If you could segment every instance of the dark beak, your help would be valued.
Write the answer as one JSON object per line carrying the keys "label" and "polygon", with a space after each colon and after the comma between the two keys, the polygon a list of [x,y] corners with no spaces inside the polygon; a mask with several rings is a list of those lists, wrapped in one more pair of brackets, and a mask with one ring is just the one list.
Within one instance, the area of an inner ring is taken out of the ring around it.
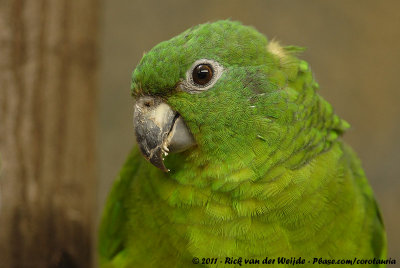
{"label": "dark beak", "polygon": [[160,98],[157,97],[143,96],[136,101],[134,112],[134,124],[136,139],[140,150],[146,159],[155,166],[166,172],[168,171],[163,162],[163,157],[170,153],[179,152],[187,149],[195,145],[195,141],[191,133],[184,122],[181,116]]}

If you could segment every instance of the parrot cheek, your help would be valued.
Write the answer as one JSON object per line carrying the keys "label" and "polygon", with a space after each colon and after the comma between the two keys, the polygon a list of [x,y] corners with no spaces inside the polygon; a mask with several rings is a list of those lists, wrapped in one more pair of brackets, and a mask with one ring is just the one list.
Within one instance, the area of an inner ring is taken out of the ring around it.
{"label": "parrot cheek", "polygon": [[168,171],[163,162],[163,154],[166,155],[169,153],[181,152],[191,147],[196,144],[192,135],[183,120],[182,117],[160,98],[147,96],[145,96],[138,99],[135,105],[134,114],[134,126],[136,139],[140,150],[146,159],[155,166],[166,172]]}

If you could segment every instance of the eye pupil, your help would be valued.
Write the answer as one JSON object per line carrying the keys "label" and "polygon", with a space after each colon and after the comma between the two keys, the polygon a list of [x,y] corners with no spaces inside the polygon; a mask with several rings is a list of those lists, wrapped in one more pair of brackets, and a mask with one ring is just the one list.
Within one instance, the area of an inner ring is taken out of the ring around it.
{"label": "eye pupil", "polygon": [[197,74],[198,78],[201,79],[206,79],[208,77],[209,73],[210,72],[206,69],[204,69],[200,70]]}
{"label": "eye pupil", "polygon": [[206,64],[198,64],[193,70],[192,76],[195,83],[199,85],[205,85],[209,82],[210,82],[213,76],[213,70],[210,65]]}

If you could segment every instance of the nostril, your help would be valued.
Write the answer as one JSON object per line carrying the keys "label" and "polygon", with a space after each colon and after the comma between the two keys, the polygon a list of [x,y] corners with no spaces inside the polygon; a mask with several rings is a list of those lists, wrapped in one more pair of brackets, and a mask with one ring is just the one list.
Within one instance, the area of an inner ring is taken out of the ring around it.
{"label": "nostril", "polygon": [[137,100],[137,103],[141,108],[146,109],[151,109],[155,106],[157,106],[157,99],[156,101],[153,97],[145,96]]}
{"label": "nostril", "polygon": [[151,107],[152,104],[151,101],[145,101],[144,104],[144,106],[149,107]]}

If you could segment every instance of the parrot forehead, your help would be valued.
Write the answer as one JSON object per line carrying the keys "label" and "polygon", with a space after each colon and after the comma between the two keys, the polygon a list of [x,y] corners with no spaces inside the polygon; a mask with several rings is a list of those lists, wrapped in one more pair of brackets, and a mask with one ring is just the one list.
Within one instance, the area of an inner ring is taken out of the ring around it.
{"label": "parrot forehead", "polygon": [[215,60],[224,66],[235,65],[252,65],[257,64],[257,61],[262,61],[266,53],[267,38],[251,27],[244,26],[239,22],[235,22],[227,20],[198,25],[189,29],[177,36],[169,40],[160,43],[143,56],[139,64],[134,71],[132,77],[132,87],[133,93],[149,93],[153,94],[162,93],[173,89],[180,80],[183,79],[188,69],[196,60],[203,59]]}

